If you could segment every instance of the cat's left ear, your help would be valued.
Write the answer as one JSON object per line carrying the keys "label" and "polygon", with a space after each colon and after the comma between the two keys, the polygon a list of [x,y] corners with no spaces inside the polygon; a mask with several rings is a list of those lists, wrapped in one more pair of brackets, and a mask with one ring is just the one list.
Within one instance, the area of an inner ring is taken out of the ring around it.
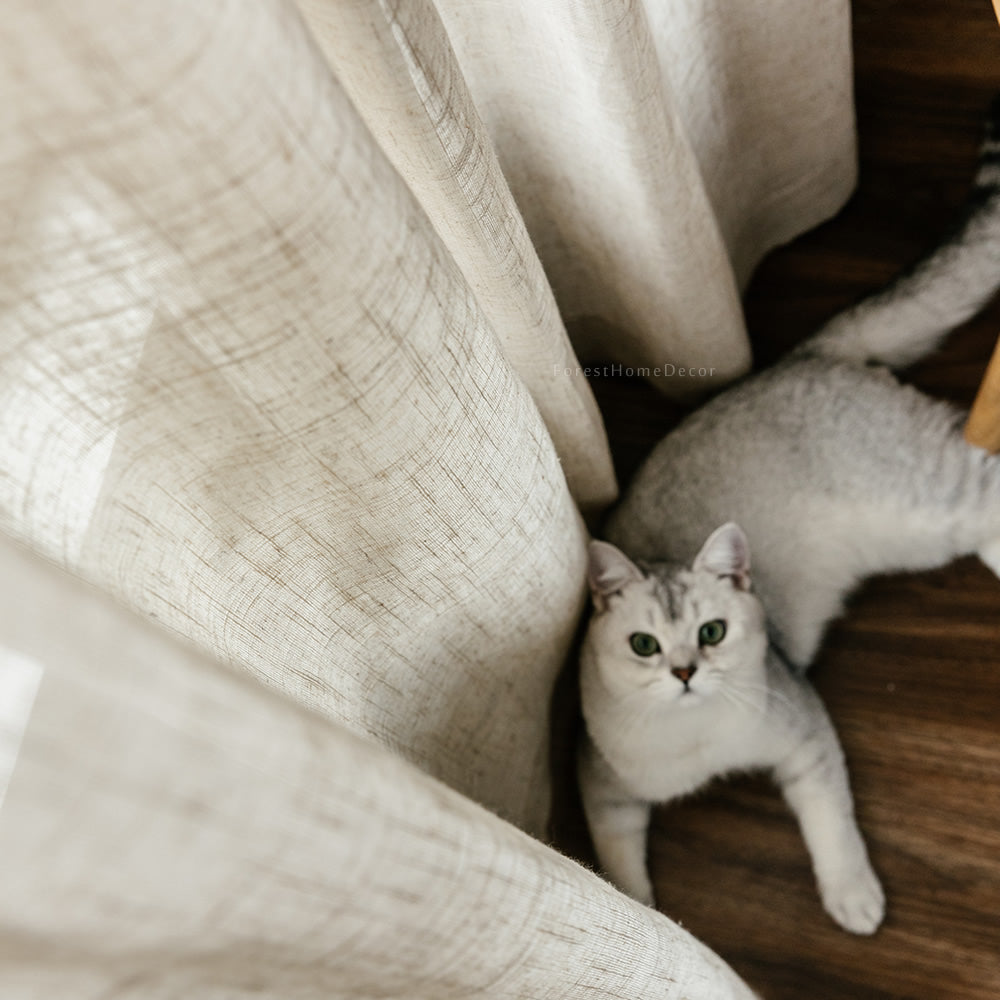
{"label": "cat's left ear", "polygon": [[743,590],[750,590],[750,559],[749,544],[742,529],[734,523],[730,522],[715,530],[705,543],[695,559],[692,567],[695,571],[704,570],[715,574],[720,577],[730,577],[736,586]]}
{"label": "cat's left ear", "polygon": [[641,570],[615,546],[607,542],[592,540],[588,547],[588,566],[587,571],[588,583],[595,608],[599,612],[606,608],[608,599],[611,595],[620,591],[627,583],[644,579]]}

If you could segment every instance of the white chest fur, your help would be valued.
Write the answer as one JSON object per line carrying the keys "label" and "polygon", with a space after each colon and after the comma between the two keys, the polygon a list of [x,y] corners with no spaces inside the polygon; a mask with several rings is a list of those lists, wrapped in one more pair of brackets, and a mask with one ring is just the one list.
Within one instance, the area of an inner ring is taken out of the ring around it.
{"label": "white chest fur", "polygon": [[766,742],[765,705],[731,704],[718,695],[706,698],[691,695],[691,704],[645,707],[636,699],[616,702],[585,684],[583,707],[589,733],[596,747],[624,785],[635,795],[652,802],[663,802],[695,791],[716,776],[732,771],[762,766],[762,742]]}

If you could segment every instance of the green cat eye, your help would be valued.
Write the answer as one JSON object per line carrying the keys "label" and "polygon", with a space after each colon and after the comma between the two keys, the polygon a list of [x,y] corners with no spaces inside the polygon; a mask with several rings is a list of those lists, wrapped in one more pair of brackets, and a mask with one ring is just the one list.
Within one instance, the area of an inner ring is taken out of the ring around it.
{"label": "green cat eye", "polygon": [[716,645],[722,641],[726,634],[726,622],[720,619],[705,623],[700,628],[698,637],[699,645],[704,646],[711,646]]}
{"label": "green cat eye", "polygon": [[637,632],[630,635],[629,640],[632,650],[638,655],[642,657],[649,657],[660,651],[660,646],[656,638],[648,633]]}

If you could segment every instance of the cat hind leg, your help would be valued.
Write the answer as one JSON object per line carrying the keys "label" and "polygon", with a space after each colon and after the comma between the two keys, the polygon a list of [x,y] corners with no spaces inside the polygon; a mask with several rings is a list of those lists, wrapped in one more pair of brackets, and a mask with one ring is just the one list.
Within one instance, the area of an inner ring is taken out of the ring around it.
{"label": "cat hind leg", "polygon": [[805,672],[813,661],[830,621],[840,616],[844,611],[843,596],[846,590],[829,582],[793,578],[787,581],[780,594],[761,593],[770,620],[772,641],[800,674]]}
{"label": "cat hind leg", "polygon": [[980,559],[996,576],[1000,577],[1000,538],[995,538],[981,546],[977,553]]}

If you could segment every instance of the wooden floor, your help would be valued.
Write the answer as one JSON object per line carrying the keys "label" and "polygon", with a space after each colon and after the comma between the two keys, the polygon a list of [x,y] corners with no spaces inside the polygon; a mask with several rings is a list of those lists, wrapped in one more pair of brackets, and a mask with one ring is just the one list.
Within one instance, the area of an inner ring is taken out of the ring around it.
{"label": "wooden floor", "polygon": [[[859,818],[887,892],[889,916],[873,939],[856,938],[836,928],[820,908],[803,843],[776,790],[761,779],[719,784],[697,799],[657,812],[651,837],[650,862],[661,908],[721,954],[768,1000],[998,1000],[1000,996],[1000,581],[972,558],[933,573],[870,581],[829,635],[812,675],[840,731],[851,769]],[[760,268],[746,296],[747,318],[759,365],[772,360],[844,305],[876,287],[938,239],[967,191],[986,105],[1000,88],[1000,32],[988,0],[854,0],[854,24],[861,177],[859,191],[838,218],[771,256]],[[679,414],[643,384],[609,379],[595,384],[622,481]],[[933,394],[969,405],[1000,327],[1000,305],[995,305],[905,378]],[[593,857],[577,802],[570,793],[557,802],[555,836],[563,849],[592,864]],[[563,768],[571,723],[560,725]]]}

